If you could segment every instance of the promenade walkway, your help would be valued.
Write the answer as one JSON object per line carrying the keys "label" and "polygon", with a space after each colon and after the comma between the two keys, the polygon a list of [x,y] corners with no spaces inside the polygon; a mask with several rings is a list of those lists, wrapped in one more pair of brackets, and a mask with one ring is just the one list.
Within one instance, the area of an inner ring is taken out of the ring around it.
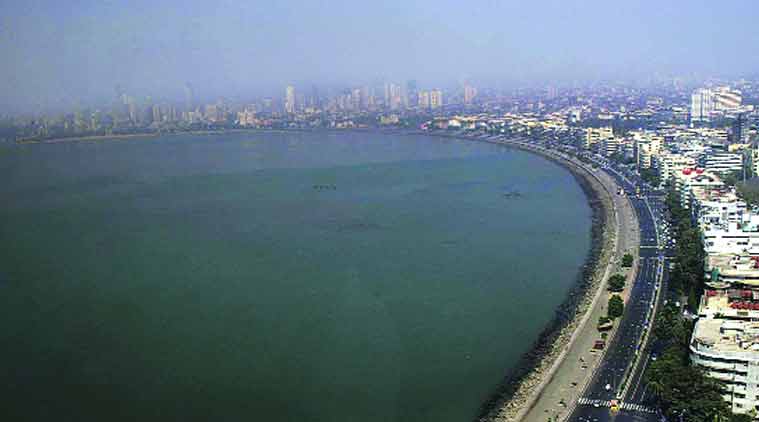
{"label": "promenade walkway", "polygon": [[[603,353],[591,352],[594,343],[599,337],[596,324],[600,316],[606,315],[607,296],[605,292],[606,280],[599,287],[598,299],[594,303],[586,323],[580,327],[573,342],[566,349],[562,360],[551,377],[540,391],[531,407],[525,409],[513,419],[528,422],[545,422],[550,418],[555,421],[564,419],[568,416],[580,397],[585,385],[589,382],[596,367],[601,359]],[[612,198],[617,217],[616,226],[617,242],[613,258],[608,264],[607,276],[616,272],[620,266],[621,257],[626,253],[636,255],[639,243],[638,223],[635,212],[626,197],[614,194]],[[610,192],[617,192],[616,182],[603,171],[596,174]],[[635,268],[629,272],[627,286],[631,285],[634,278]]]}

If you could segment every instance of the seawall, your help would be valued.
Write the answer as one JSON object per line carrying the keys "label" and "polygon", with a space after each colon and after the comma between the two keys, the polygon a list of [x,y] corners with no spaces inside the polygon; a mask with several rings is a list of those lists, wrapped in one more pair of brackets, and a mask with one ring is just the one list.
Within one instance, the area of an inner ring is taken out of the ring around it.
{"label": "seawall", "polygon": [[537,398],[545,382],[550,379],[556,361],[561,358],[586,313],[589,309],[594,297],[600,288],[606,263],[613,252],[613,242],[614,232],[609,223],[613,218],[610,193],[589,170],[575,163],[545,151],[525,147],[511,140],[496,142],[485,139],[431,133],[430,135],[493,143],[537,154],[558,164],[567,169],[575,178],[588,199],[592,212],[591,237],[591,246],[584,264],[578,274],[576,283],[564,299],[556,311],[554,317],[541,332],[537,339],[514,367],[509,370],[499,384],[484,402],[474,420],[479,422],[514,421],[521,419]]}

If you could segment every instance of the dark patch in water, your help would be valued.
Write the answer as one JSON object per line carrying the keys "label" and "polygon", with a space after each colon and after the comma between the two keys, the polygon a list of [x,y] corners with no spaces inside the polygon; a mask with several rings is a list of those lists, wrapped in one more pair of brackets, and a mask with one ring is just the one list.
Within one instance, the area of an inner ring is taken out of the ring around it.
{"label": "dark patch in water", "polygon": [[518,199],[523,198],[524,195],[521,192],[517,191],[509,191],[511,192],[507,192],[503,193],[503,197],[507,199]]}
{"label": "dark patch in water", "polygon": [[342,233],[347,232],[362,232],[381,229],[383,227],[375,223],[367,222],[349,222],[351,223],[343,224],[339,225],[337,231]]}
{"label": "dark patch in water", "polygon": [[366,221],[356,218],[333,218],[335,217],[326,219],[307,222],[307,224],[314,225],[322,229],[327,231],[340,233],[363,232],[374,230],[380,230],[386,228],[378,224],[370,221]]}

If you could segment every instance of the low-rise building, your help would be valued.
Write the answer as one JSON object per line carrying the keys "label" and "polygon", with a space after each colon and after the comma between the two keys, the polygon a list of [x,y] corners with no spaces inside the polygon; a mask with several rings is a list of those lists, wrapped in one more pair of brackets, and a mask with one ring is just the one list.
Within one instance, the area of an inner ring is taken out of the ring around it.
{"label": "low-rise building", "polygon": [[695,365],[705,370],[708,376],[724,382],[726,387],[723,397],[730,405],[733,413],[748,413],[753,410],[759,409],[759,322],[755,322],[746,317],[737,320],[722,318],[701,318],[696,322],[690,344],[691,361]]}
{"label": "low-rise building", "polygon": [[614,137],[612,127],[601,127],[599,128],[587,128],[586,131],[585,141],[584,145],[585,149],[592,149],[596,145],[606,140]]}
{"label": "low-rise building", "polygon": [[709,171],[723,176],[732,173],[742,174],[743,168],[743,155],[739,153],[717,152],[703,154],[700,158],[699,161],[701,167]]}
{"label": "low-rise building", "polygon": [[680,197],[681,205],[685,208],[692,208],[691,204],[694,193],[698,194],[704,191],[714,189],[723,188],[724,184],[717,175],[698,168],[686,168],[681,171],[674,174],[674,185],[677,192]]}

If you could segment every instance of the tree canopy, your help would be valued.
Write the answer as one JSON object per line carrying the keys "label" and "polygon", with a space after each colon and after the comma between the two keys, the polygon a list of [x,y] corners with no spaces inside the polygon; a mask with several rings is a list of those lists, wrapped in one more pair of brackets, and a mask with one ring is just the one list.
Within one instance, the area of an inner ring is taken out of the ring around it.
{"label": "tree canopy", "polygon": [[615,274],[609,277],[608,284],[608,290],[612,292],[620,292],[624,290],[626,278],[621,274]]}
{"label": "tree canopy", "polygon": [[615,294],[609,298],[608,305],[607,314],[610,319],[614,319],[618,318],[622,316],[624,312],[624,303],[622,299],[619,295]]}
{"label": "tree canopy", "polygon": [[628,253],[623,256],[622,261],[622,266],[626,268],[628,268],[632,267],[634,261],[634,257],[630,254]]}

